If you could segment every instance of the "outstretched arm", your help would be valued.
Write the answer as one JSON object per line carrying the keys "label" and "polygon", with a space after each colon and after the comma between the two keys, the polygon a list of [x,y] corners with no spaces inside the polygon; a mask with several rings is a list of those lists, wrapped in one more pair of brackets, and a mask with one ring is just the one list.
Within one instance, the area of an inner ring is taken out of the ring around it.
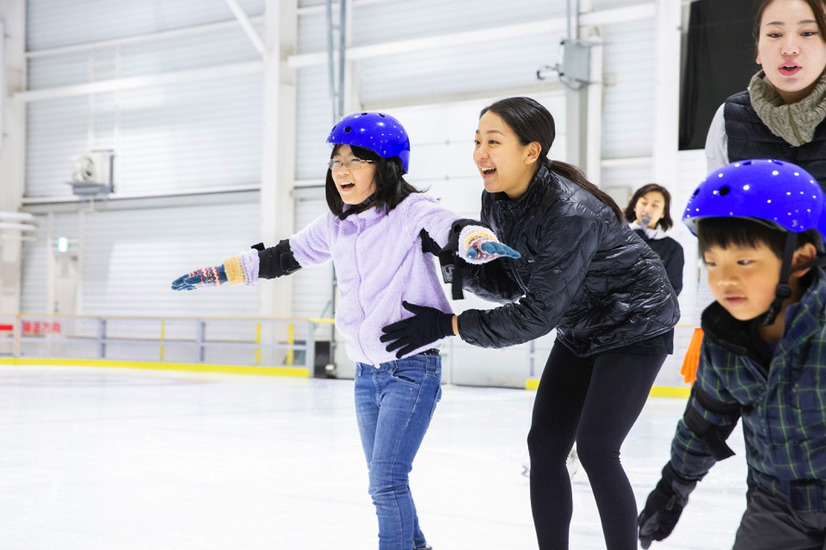
{"label": "outstretched arm", "polygon": [[275,278],[293,273],[302,267],[295,258],[290,247],[290,241],[285,239],[279,242],[276,246],[265,248],[262,243],[254,245],[251,250],[227,259],[220,265],[201,268],[181,276],[172,283],[172,290],[192,290],[206,286],[215,286],[227,283],[231,285],[243,284],[249,286],[255,285],[259,278]]}
{"label": "outstretched arm", "polygon": [[225,283],[232,285],[243,284],[250,286],[255,285],[259,278],[268,279],[289,275],[299,270],[304,266],[318,264],[330,259],[328,236],[329,214],[323,214],[306,227],[288,239],[283,239],[274,246],[265,248],[262,242],[251,247],[252,249],[227,259],[221,265],[204,268],[190,272],[176,279],[172,284],[172,290],[193,290],[204,286],[219,285]]}
{"label": "outstretched arm", "polygon": [[200,268],[183,275],[174,280],[171,286],[172,290],[192,290],[206,286],[216,286],[226,283],[231,285],[244,284],[250,286],[255,284],[258,278],[259,264],[258,250],[254,249],[226,259],[222,265]]}

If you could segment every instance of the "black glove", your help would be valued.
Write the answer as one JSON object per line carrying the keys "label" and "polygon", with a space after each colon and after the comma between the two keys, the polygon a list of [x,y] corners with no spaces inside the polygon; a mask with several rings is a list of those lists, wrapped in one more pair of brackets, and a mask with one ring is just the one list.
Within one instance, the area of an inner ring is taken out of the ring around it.
{"label": "black glove", "polygon": [[638,518],[640,544],[643,549],[649,549],[652,540],[661,541],[671,534],[688,500],[689,495],[696,485],[698,481],[688,481],[678,476],[669,463],[662,469],[662,477],[655,488],[649,495],[644,508]]}
{"label": "black glove", "polygon": [[383,334],[380,338],[380,342],[390,342],[385,349],[389,352],[399,349],[395,356],[399,358],[430,343],[454,334],[452,323],[453,314],[443,312],[435,308],[413,304],[403,301],[402,305],[409,311],[414,312],[414,316],[383,327]]}

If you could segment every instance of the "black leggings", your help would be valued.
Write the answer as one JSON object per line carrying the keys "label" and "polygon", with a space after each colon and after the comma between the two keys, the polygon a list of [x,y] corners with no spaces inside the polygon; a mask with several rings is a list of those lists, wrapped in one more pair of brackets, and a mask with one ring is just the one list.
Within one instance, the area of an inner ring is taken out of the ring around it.
{"label": "black leggings", "polygon": [[600,515],[607,550],[631,550],[637,548],[637,508],[632,488],[620,463],[620,447],[642,410],[655,379],[667,355],[664,351],[632,355],[627,348],[605,352],[586,358],[578,357],[557,341],[553,347],[541,378],[534,405],[531,429],[528,438],[531,466],[530,484],[532,511],[540,550],[564,550],[568,548],[570,523],[572,514],[572,491],[566,461],[575,441],[580,462],[588,476]]}

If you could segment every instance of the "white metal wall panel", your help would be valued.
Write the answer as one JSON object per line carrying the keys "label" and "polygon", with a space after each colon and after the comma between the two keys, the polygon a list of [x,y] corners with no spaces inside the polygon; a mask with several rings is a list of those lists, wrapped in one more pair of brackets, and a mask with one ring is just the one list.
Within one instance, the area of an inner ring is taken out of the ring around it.
{"label": "white metal wall panel", "polygon": [[201,82],[184,83],[84,97],[32,102],[28,107],[26,196],[71,196],[71,187],[65,183],[71,179],[72,157],[96,148],[115,148],[115,191],[124,194],[145,194],[204,190],[257,184],[260,180],[261,148],[261,75],[247,75]]}
{"label": "white metal wall panel", "polygon": [[[170,36],[134,43],[99,47],[85,52],[70,52],[30,58],[28,62],[27,85],[30,90],[79,84],[103,80],[196,69],[243,62],[260,60],[260,56],[239,25],[190,35]],[[258,32],[263,32],[259,25]]]}
{"label": "white metal wall panel", "polygon": [[[298,41],[298,54],[326,51],[327,45],[327,25],[326,10],[322,9],[302,13],[300,12],[298,18],[298,31],[297,35]],[[339,14],[338,5],[333,5],[333,21],[337,21]],[[338,48],[338,41],[336,37],[335,47]]]}
{"label": "white metal wall panel", "polygon": [[[364,61],[362,79],[363,98],[366,103],[377,103],[443,94],[478,93],[486,89],[493,90],[498,88],[534,86],[538,83],[536,73],[539,68],[557,61],[558,44],[563,35],[549,33],[545,35],[532,35],[500,42],[494,41],[453,47],[449,49],[429,49],[392,56],[371,58]],[[548,81],[550,85],[557,82],[554,78]]]}
{"label": "white metal wall panel", "polygon": [[27,88],[31,90],[53,87],[79,84],[90,82],[90,62],[93,56],[86,52],[74,52],[52,56],[32,58],[28,60],[27,71]]}
{"label": "white metal wall panel", "polygon": [[[651,156],[652,150],[655,76],[654,25],[653,19],[622,23],[603,27],[604,46],[604,80],[606,85],[603,117],[603,158],[617,158]],[[637,182],[628,182],[633,186]]]}
{"label": "white metal wall panel", "polygon": [[[356,4],[354,8],[352,39],[354,46],[444,34],[456,31],[469,31],[516,23],[532,22],[542,18],[565,17],[566,3],[561,1],[551,2],[547,0],[518,0],[514,2],[503,2],[495,0],[452,0],[448,2],[441,0],[394,0],[383,2]],[[491,43],[501,47],[508,47],[491,34]],[[484,53],[480,52],[480,62],[484,61]]]}
{"label": "white metal wall panel", "polygon": [[[47,277],[47,242],[42,239],[35,242],[24,242],[22,250],[21,273],[21,312],[45,312],[47,308],[46,301]],[[38,216],[38,225],[46,218]]]}
{"label": "white metal wall panel", "polygon": [[258,240],[258,205],[253,202],[234,203],[230,200],[225,204],[131,210],[119,210],[84,213],[81,267],[83,282],[82,308],[84,314],[131,315],[256,316],[258,312],[258,291],[253,287],[239,286],[201,289],[194,292],[175,292],[170,289],[171,282],[180,275],[200,267],[219,265],[224,259],[247,249]]}
{"label": "white metal wall panel", "polygon": [[89,119],[89,97],[71,97],[27,104],[26,186],[25,191],[27,196],[71,195],[71,188],[66,182],[70,181],[73,168],[72,157],[86,152],[90,149],[88,141]]}
{"label": "white metal wall panel", "polygon": [[594,10],[602,10],[618,8],[624,8],[645,5],[651,5],[655,3],[651,0],[646,1],[644,0],[591,0]]}
{"label": "white metal wall panel", "polygon": [[295,166],[296,178],[300,180],[317,180],[321,182],[326,173],[325,163],[328,159],[331,151],[330,146],[325,142],[334,123],[332,103],[329,93],[326,66],[298,69],[297,74],[296,96],[297,100],[296,123],[296,159]]}
{"label": "white metal wall panel", "polygon": [[24,241],[22,268],[21,311],[32,313],[42,313],[49,310],[50,306],[47,302],[50,255],[54,254],[55,241],[56,237],[65,237],[76,242],[81,233],[77,215],[60,214],[36,215],[38,229],[35,241]]}
{"label": "white metal wall panel", "polygon": [[[198,69],[249,61],[261,61],[261,56],[239,24],[229,28],[218,29],[205,34],[178,36],[134,44],[123,45],[119,49],[120,76],[125,77],[168,72]],[[259,35],[263,36],[264,31],[261,25],[255,25]]]}
{"label": "white metal wall panel", "polygon": [[[145,2],[130,0],[73,0],[69,2],[62,0],[27,0],[27,50],[36,50],[150,33],[165,30],[198,25],[234,19],[232,13],[225,0],[165,0],[161,2]],[[238,0],[247,15],[258,15],[264,12],[264,0]]]}
{"label": "white metal wall panel", "polygon": [[250,75],[199,82],[122,92],[120,103],[121,118],[115,173],[117,190],[126,193],[143,193],[204,190],[213,187],[243,186],[260,183],[261,154],[261,75]]}
{"label": "white metal wall panel", "polygon": [[[441,0],[387,0],[379,2],[353,2],[348,9],[352,10],[352,28],[349,32],[349,40],[353,46],[358,46],[473,30],[517,23],[531,22],[541,18],[565,17],[566,2],[549,2],[545,0],[520,0],[514,4],[485,0],[452,0],[448,2]],[[323,9],[305,13],[299,16],[299,53],[326,50],[326,15]],[[334,20],[338,17],[338,4],[333,7]],[[505,45],[493,37],[491,41],[501,46]]]}
{"label": "white metal wall panel", "polygon": [[[645,160],[631,164],[603,166],[601,172],[602,178],[600,182],[596,182],[603,188],[626,187],[630,190],[629,197],[631,193],[639,187],[645,184],[652,182],[652,165],[650,160]],[[620,207],[624,209],[627,204],[620,204]]]}

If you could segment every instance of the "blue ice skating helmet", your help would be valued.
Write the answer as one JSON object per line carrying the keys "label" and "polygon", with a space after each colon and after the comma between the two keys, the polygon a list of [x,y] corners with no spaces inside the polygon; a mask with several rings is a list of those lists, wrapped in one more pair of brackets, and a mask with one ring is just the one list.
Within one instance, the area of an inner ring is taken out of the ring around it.
{"label": "blue ice skating helmet", "polygon": [[384,113],[376,112],[358,112],[346,116],[333,127],[327,139],[327,143],[334,144],[343,144],[365,148],[373,151],[381,157],[388,159],[396,157],[401,161],[404,173],[408,172],[410,145],[408,135],[401,123],[395,118]]}
{"label": "blue ice skating helmet", "polygon": [[[727,217],[750,218],[767,222],[776,229],[799,233],[816,228],[822,236],[826,234],[826,211],[824,193],[817,181],[805,170],[789,162],[766,159],[754,159],[729,164],[709,174],[693,193],[688,202],[682,218],[693,234],[697,235],[697,220],[710,217]],[[819,251],[823,252],[823,242],[818,244]]]}

